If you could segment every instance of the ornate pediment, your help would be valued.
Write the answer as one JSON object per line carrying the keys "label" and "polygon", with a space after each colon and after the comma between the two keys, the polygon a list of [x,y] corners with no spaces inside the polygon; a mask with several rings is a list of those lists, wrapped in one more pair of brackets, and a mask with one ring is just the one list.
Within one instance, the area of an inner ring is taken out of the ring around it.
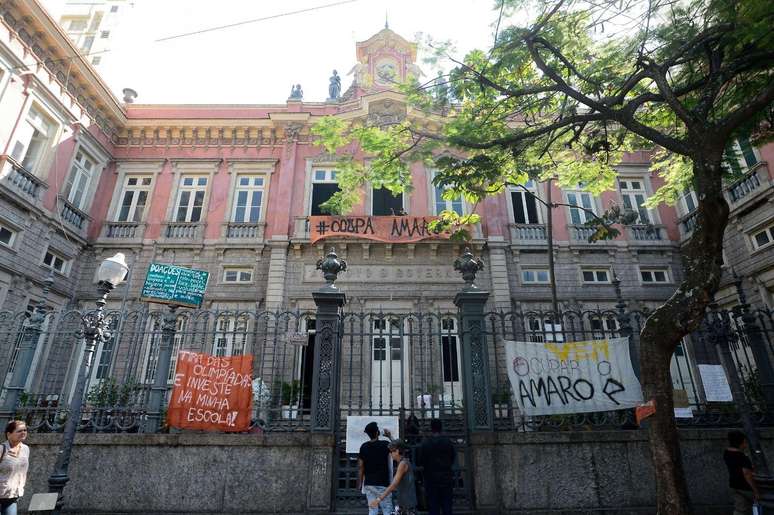
{"label": "ornate pediment", "polygon": [[383,99],[369,104],[368,109],[367,124],[373,126],[382,127],[399,124],[407,117],[407,107],[405,103],[390,99]]}

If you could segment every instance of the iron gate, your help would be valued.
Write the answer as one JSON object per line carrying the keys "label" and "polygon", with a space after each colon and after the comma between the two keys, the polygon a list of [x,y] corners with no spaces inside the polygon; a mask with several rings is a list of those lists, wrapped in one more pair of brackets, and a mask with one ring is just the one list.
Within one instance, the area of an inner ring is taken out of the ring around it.
{"label": "iron gate", "polygon": [[[473,496],[470,463],[469,433],[463,403],[460,321],[456,313],[418,314],[374,313],[345,313],[340,318],[340,375],[334,475],[334,500],[337,513],[353,512],[362,513],[366,507],[365,496],[357,489],[358,471],[357,455],[346,453],[346,425],[348,416],[389,415],[398,417],[401,437],[411,447],[413,463],[417,463],[418,449],[423,437],[430,434],[430,419],[442,419],[445,434],[451,438],[457,450],[455,467],[454,504],[456,511],[462,513],[471,508]],[[421,479],[421,462],[417,474]]]}

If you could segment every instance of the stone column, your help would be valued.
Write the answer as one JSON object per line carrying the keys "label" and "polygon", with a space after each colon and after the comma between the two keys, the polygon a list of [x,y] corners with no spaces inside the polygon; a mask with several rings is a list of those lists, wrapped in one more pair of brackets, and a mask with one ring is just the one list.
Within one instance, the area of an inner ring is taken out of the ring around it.
{"label": "stone column", "polygon": [[265,298],[266,306],[266,310],[272,310],[279,309],[283,306],[284,300],[284,294],[287,266],[288,240],[287,236],[276,236],[268,242],[270,249],[270,257]]}
{"label": "stone column", "polygon": [[334,282],[338,273],[346,270],[346,261],[338,259],[333,248],[324,258],[318,261],[317,268],[323,271],[327,284],[312,294],[317,307],[315,329],[314,367],[312,389],[311,430],[315,432],[332,432],[336,430],[338,422],[340,350],[341,328],[340,309],[345,303],[345,294],[335,287]]}
{"label": "stone column", "polygon": [[176,330],[176,311],[178,306],[170,305],[168,311],[164,313],[162,323],[162,335],[158,355],[153,385],[151,388],[148,412],[148,423],[146,427],[147,432],[154,433],[158,431],[162,424],[162,411],[166,397],[168,377]]}
{"label": "stone column", "polygon": [[465,409],[469,429],[473,432],[493,431],[493,418],[487,340],[485,331],[484,308],[490,293],[477,288],[473,282],[476,274],[484,266],[480,259],[474,258],[470,250],[466,249],[465,253],[454,262],[455,270],[460,271],[467,285],[455,296],[454,303],[459,308],[462,342],[462,365]]}

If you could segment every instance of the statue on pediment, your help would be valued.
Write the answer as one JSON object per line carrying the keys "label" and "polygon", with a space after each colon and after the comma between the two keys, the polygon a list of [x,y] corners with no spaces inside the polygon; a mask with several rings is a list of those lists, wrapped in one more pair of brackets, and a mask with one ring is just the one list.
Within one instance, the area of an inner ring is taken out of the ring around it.
{"label": "statue on pediment", "polygon": [[329,80],[329,96],[328,100],[337,100],[340,98],[341,88],[341,79],[336,70],[333,70],[333,74]]}
{"label": "statue on pediment", "polygon": [[295,86],[291,86],[291,92],[289,98],[289,99],[296,100],[302,100],[303,98],[303,92],[300,84],[296,84]]}

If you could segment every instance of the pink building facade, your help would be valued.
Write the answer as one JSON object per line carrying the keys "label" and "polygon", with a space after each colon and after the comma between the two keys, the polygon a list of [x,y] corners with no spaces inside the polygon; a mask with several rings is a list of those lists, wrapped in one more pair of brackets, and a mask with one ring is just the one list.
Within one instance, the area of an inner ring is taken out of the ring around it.
{"label": "pink building facade", "polygon": [[[125,253],[133,273],[111,297],[112,304],[139,306],[139,293],[149,262],[161,262],[207,270],[211,275],[204,307],[215,309],[312,309],[311,292],[323,281],[314,264],[331,245],[350,265],[337,283],[347,292],[351,308],[397,311],[452,309],[452,298],[461,283],[451,264],[461,250],[459,243],[436,239],[405,243],[388,243],[357,238],[333,238],[312,244],[308,216],[320,214],[318,206],[336,189],[335,159],[314,142],[309,130],[324,115],[385,125],[406,119],[429,129],[444,122],[442,114],[416,111],[382,78],[386,71],[400,79],[418,73],[415,46],[387,28],[355,46],[354,82],[338,99],[318,102],[295,97],[280,105],[129,105],[115,99],[86,59],[62,59],[78,53],[60,28],[36,2],[3,6],[0,34],[0,308],[22,309],[40,298],[44,278],[53,273],[54,283],[49,302],[62,307],[93,297],[95,264],[116,252]],[[639,210],[638,225],[628,227],[613,241],[588,243],[587,213],[569,206],[553,210],[557,287],[562,308],[610,308],[616,301],[612,280],[620,277],[624,297],[633,309],[653,307],[669,295],[681,278],[679,248],[690,233],[695,197],[687,193],[677,206],[639,207],[662,183],[649,169],[648,154],[636,151],[619,164],[618,189],[594,196],[584,190],[562,190],[553,185],[552,198],[601,212],[614,202]],[[518,189],[487,200],[477,209],[482,218],[469,245],[487,264],[479,285],[489,290],[491,308],[528,310],[550,307],[544,208]],[[771,173],[767,164],[774,147],[754,148],[742,140],[739,164],[744,178],[728,187],[732,212],[726,261],[751,280],[753,301],[770,306],[774,287]],[[464,202],[444,201],[432,183],[432,170],[418,164],[412,165],[413,190],[397,198],[367,187],[352,215],[385,216],[400,212],[416,217],[432,216],[444,209],[470,210]],[[545,184],[527,184],[539,197],[546,198]],[[731,289],[720,296],[733,303]]]}

